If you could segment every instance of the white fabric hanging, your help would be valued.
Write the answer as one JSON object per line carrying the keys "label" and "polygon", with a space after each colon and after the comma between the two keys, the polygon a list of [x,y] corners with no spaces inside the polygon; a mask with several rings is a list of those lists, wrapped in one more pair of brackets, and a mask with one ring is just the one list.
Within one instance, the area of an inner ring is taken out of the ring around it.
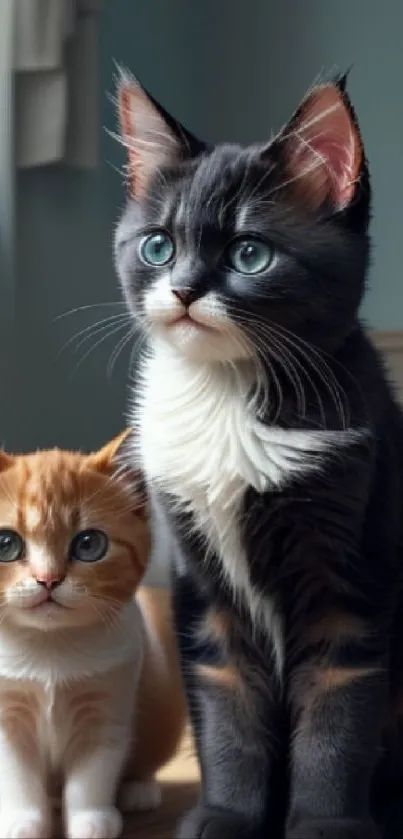
{"label": "white fabric hanging", "polygon": [[16,165],[22,169],[61,161],[77,167],[92,167],[98,164],[99,116],[98,29],[101,0],[14,0],[14,60],[12,69],[15,73],[15,117]]}

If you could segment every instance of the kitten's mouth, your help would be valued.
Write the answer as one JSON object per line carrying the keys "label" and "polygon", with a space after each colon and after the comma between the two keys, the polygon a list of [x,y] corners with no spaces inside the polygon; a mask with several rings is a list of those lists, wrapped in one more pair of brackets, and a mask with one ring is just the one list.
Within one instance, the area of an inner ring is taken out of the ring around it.
{"label": "kitten's mouth", "polygon": [[212,326],[208,325],[187,313],[186,313],[171,320],[167,323],[167,327],[170,328],[178,326],[192,328],[196,328],[200,330],[210,331],[214,330]]}
{"label": "kitten's mouth", "polygon": [[47,597],[39,602],[27,607],[29,611],[39,611],[43,610],[44,611],[52,609],[60,609],[64,607],[58,602],[49,594]]}

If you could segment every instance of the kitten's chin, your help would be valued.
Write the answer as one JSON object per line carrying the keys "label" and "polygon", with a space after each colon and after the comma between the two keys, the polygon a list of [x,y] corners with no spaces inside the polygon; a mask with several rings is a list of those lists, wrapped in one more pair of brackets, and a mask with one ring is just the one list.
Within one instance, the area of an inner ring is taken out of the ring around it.
{"label": "kitten's chin", "polygon": [[26,628],[38,629],[46,631],[65,626],[71,618],[67,609],[53,602],[46,601],[31,608],[13,608],[8,617],[8,621],[19,627]]}
{"label": "kitten's chin", "polygon": [[223,363],[234,362],[250,358],[250,354],[245,344],[235,335],[228,330],[222,330],[210,326],[206,326],[190,320],[180,320],[169,325],[157,324],[153,326],[152,333],[158,342],[162,341],[172,348],[179,354],[194,362],[207,363],[219,362]]}
{"label": "kitten's chin", "polygon": [[31,608],[17,608],[12,610],[8,617],[8,621],[14,625],[23,628],[30,628],[37,631],[48,632],[52,632],[60,630],[73,629],[87,626],[95,624],[99,619],[92,609],[85,609],[67,608],[55,602],[44,602],[38,606]]}

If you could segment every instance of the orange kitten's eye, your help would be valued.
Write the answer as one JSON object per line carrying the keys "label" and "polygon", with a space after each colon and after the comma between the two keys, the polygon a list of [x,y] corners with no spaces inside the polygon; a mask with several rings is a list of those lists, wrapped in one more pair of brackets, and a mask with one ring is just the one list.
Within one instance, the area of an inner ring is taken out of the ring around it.
{"label": "orange kitten's eye", "polygon": [[0,562],[6,563],[16,561],[22,557],[24,550],[24,542],[18,533],[12,530],[6,529],[0,529]]}
{"label": "orange kitten's eye", "polygon": [[70,558],[83,562],[94,562],[98,561],[104,557],[108,549],[108,539],[105,533],[100,530],[92,529],[83,531],[77,534],[72,541],[70,548]]}

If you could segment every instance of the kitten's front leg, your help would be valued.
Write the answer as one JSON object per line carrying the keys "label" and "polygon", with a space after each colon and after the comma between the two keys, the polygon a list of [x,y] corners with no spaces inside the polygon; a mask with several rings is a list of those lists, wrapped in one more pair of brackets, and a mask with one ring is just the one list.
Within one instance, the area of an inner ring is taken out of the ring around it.
{"label": "kitten's front leg", "polygon": [[[261,835],[267,818],[271,816],[271,804],[268,793],[273,769],[273,751],[280,738],[276,723],[274,696],[270,689],[270,672],[260,675],[252,662],[242,655],[242,650],[229,652],[211,663],[201,663],[194,659],[187,640],[192,634],[192,626],[188,624],[186,633],[180,633],[182,663],[201,768],[202,786],[200,803],[184,819],[178,830],[178,839],[251,839]],[[176,610],[180,619],[181,605],[192,614],[192,596],[188,581],[183,578],[176,580],[175,591]],[[216,624],[225,622],[225,616],[216,615],[212,618]],[[196,623],[201,622],[194,603]]]}
{"label": "kitten's front leg", "polygon": [[64,700],[67,734],[63,761],[64,783],[64,809],[67,839],[114,839],[120,835],[122,828],[122,817],[115,805],[118,787],[121,780],[132,737],[132,722],[135,711],[136,692],[143,656],[140,637],[136,656],[117,669],[106,672],[78,686],[73,685]]}
{"label": "kitten's front leg", "polygon": [[125,726],[104,726],[97,733],[98,745],[88,749],[86,744],[78,745],[76,759],[70,763],[65,783],[64,798],[66,825],[68,839],[114,839],[119,836],[122,830],[122,818],[115,806],[116,795],[130,740],[130,730]]}
{"label": "kitten's front leg", "polygon": [[45,768],[36,741],[36,722],[27,708],[23,715],[17,701],[14,708],[2,709],[0,731],[0,839],[47,839],[51,834],[51,816],[47,793]]}
{"label": "kitten's front leg", "polygon": [[[307,650],[305,660],[291,676],[290,697],[294,723],[292,754],[291,803],[286,834],[287,839],[373,839],[379,835],[369,815],[370,784],[380,748],[380,738],[386,692],[385,659],[380,650],[379,633],[374,629],[364,637],[347,636],[347,628],[342,647],[330,638],[324,640],[333,643],[323,646],[323,654]],[[340,615],[329,618],[329,625],[349,627],[354,621],[350,615]]]}

